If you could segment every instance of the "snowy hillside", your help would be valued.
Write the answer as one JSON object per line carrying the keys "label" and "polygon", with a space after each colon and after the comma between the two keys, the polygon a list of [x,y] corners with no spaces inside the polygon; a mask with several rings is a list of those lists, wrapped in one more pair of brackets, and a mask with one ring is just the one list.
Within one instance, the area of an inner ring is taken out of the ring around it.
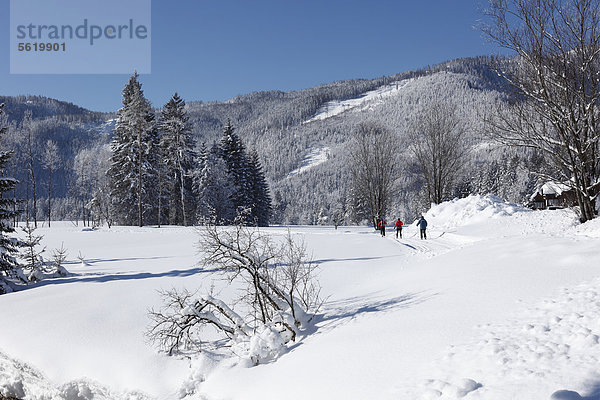
{"label": "snowy hillside", "polygon": [[327,161],[329,154],[330,149],[327,147],[322,148],[317,148],[310,151],[308,153],[303,160],[301,166],[290,172],[288,176],[291,176],[302,173]]}
{"label": "snowy hillside", "polygon": [[[319,276],[327,300],[311,334],[303,337],[275,362],[248,368],[232,358],[221,360],[208,351],[191,360],[160,355],[143,336],[148,323],[147,310],[161,302],[157,290],[175,287],[193,289],[214,287],[225,297],[233,297],[236,291],[197,267],[195,228],[123,228],[88,230],[68,224],[40,229],[48,250],[64,244],[69,250],[69,277],[44,281],[25,291],[0,296],[0,307],[3,311],[3,327],[0,331],[0,393],[27,399],[85,400],[212,399],[418,399],[547,400],[558,390],[576,391],[587,400],[598,399],[600,351],[600,281],[599,222],[577,225],[575,216],[569,210],[531,211],[492,197],[473,196],[436,206],[424,215],[429,220],[428,241],[419,240],[416,228],[408,223],[399,241],[389,228],[385,239],[368,227],[290,227],[294,236],[303,237],[319,269]],[[288,227],[266,228],[271,235],[284,235]],[[75,259],[80,251],[87,265]]]}
{"label": "snowy hillside", "polygon": [[398,94],[399,90],[411,80],[405,80],[386,85],[371,91],[369,91],[356,98],[344,100],[337,100],[328,102],[321,106],[320,108],[314,116],[303,123],[308,123],[319,120],[323,120],[351,110],[355,112],[365,111],[383,102],[385,98],[393,96]]}

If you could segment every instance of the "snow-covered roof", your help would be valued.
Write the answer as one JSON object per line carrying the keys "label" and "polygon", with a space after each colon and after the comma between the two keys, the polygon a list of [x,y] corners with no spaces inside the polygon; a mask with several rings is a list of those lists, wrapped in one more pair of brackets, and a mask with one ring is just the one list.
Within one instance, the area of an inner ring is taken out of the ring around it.
{"label": "snow-covered roof", "polygon": [[560,195],[564,192],[569,190],[570,188],[566,185],[560,183],[552,182],[547,182],[542,186],[540,190],[542,194],[553,194]]}
{"label": "snow-covered roof", "polygon": [[571,189],[570,187],[564,184],[550,181],[543,185],[535,192],[534,192],[530,198],[531,202],[538,194],[545,195],[554,194],[559,197],[562,193]]}

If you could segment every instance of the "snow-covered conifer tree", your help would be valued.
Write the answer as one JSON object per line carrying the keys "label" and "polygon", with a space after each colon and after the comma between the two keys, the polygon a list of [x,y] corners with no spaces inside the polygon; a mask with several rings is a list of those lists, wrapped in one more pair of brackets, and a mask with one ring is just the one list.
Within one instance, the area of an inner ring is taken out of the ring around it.
{"label": "snow-covered conifer tree", "polygon": [[[19,267],[15,257],[18,247],[22,244],[14,237],[9,237],[7,234],[14,232],[14,228],[10,225],[10,219],[20,213],[20,211],[15,211],[15,201],[4,194],[13,189],[18,182],[13,178],[4,175],[5,165],[13,153],[0,150],[0,294],[10,291],[10,287],[5,278],[10,278]],[[0,135],[4,134],[6,128],[0,126]],[[3,114],[3,103],[0,107],[0,114]]]}
{"label": "snow-covered conifer tree", "polygon": [[195,156],[194,149],[194,141],[191,134],[191,128],[185,108],[185,103],[176,92],[163,109],[159,120],[160,142],[163,169],[164,173],[163,177],[165,181],[162,187],[166,189],[170,224],[179,224],[188,225],[193,214],[194,202],[192,191],[192,170]]}
{"label": "snow-covered conifer tree", "polygon": [[251,194],[249,182],[249,175],[248,158],[243,144],[232,125],[229,119],[224,129],[220,144],[220,155],[225,163],[228,173],[235,189],[232,195],[232,200],[237,212],[243,209],[247,209],[251,207]]}
{"label": "snow-covered conifer tree", "polygon": [[253,221],[259,226],[268,226],[272,211],[271,198],[268,185],[265,178],[257,151],[253,149],[250,153],[248,161],[248,180],[250,192],[251,206],[252,208],[251,213]]}
{"label": "snow-covered conifer tree", "polygon": [[136,71],[123,90],[123,106],[118,112],[118,118],[111,147],[113,153],[111,157],[111,166],[108,171],[111,188],[111,197],[114,209],[113,214],[116,220],[127,225],[137,224],[143,227],[145,215],[149,218],[154,214],[156,195],[156,174],[158,158],[157,154],[158,138],[155,121],[150,104],[144,96]]}
{"label": "snow-covered conifer tree", "polygon": [[196,222],[197,221],[205,220],[207,216],[202,208],[203,208],[202,202],[203,190],[203,176],[206,167],[208,155],[208,150],[205,142],[202,142],[199,147],[199,151],[196,156],[194,167],[191,172],[192,178],[192,189],[195,200],[196,209],[194,217]]}
{"label": "snow-covered conifer tree", "polygon": [[215,145],[211,151],[206,151],[205,146],[201,151],[199,159],[199,163],[202,168],[195,176],[194,189],[197,199],[197,219],[201,221],[207,221],[212,223],[221,224],[232,222],[236,215],[236,209],[232,200],[235,188],[227,173],[226,165],[219,155],[219,148]]}

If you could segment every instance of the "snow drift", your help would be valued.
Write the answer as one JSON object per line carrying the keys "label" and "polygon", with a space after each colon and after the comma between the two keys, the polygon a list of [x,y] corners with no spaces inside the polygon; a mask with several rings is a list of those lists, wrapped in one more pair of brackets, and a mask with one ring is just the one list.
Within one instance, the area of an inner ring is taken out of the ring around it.
{"label": "snow drift", "polygon": [[469,224],[480,223],[486,220],[512,215],[518,212],[528,212],[532,210],[512,203],[507,203],[498,197],[493,195],[471,195],[465,198],[457,199],[436,205],[432,205],[431,209],[424,215],[430,224],[442,229],[452,229]]}

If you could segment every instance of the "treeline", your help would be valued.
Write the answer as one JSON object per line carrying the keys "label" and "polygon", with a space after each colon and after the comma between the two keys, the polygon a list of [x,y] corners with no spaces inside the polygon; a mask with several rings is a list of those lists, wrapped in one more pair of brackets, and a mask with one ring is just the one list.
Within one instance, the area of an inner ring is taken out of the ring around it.
{"label": "treeline", "polygon": [[[39,220],[51,218],[62,219],[73,209],[81,209],[75,203],[77,189],[75,185],[74,161],[79,153],[85,149],[94,147],[99,143],[104,143],[109,139],[99,131],[103,126],[108,115],[89,111],[73,104],[38,96],[18,96],[14,97],[0,97],[0,101],[5,103],[4,112],[0,123],[7,129],[0,139],[1,150],[13,152],[5,167],[5,173],[19,181],[7,195],[18,202],[24,213],[12,218],[13,222],[29,220]],[[52,213],[54,198],[59,199],[57,213]]]}
{"label": "treeline", "polygon": [[144,94],[136,72],[131,78],[123,90],[123,106],[119,111],[113,139],[110,145],[110,164],[104,182],[100,178],[92,192],[92,210],[97,220],[124,225],[166,224],[177,225],[189,225],[205,221],[221,224],[228,224],[242,214],[246,223],[263,226],[268,225],[271,212],[270,192],[256,151],[249,154],[229,121],[223,130],[222,138],[208,149],[205,144],[200,145],[200,154],[196,154],[196,147],[184,102],[176,92],[156,117]]}

